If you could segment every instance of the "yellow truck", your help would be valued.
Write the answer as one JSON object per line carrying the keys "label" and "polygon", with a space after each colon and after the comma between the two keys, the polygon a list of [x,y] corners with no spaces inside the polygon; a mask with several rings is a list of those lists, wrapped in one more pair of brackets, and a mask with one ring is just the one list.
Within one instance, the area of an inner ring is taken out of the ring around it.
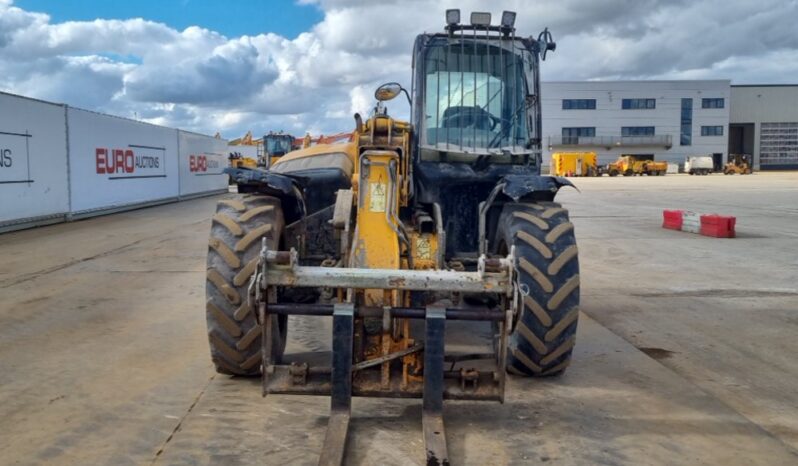
{"label": "yellow truck", "polygon": [[606,170],[609,176],[616,176],[620,174],[624,176],[642,175],[657,176],[665,175],[667,171],[667,162],[654,161],[653,159],[642,159],[629,155],[622,155],[614,162],[608,164]]}
{"label": "yellow truck", "polygon": [[551,169],[551,174],[557,176],[599,176],[597,165],[597,156],[595,152],[557,152],[552,154]]}

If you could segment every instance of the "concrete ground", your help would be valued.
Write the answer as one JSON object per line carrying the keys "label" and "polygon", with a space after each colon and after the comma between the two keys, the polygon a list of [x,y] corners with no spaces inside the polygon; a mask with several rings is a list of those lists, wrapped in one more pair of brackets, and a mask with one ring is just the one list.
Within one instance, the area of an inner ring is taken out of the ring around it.
{"label": "concrete ground", "polygon": [[[574,363],[563,377],[546,381],[510,378],[506,404],[447,402],[445,413],[451,461],[455,465],[576,464],[798,464],[798,306],[798,173],[758,174],[751,176],[729,176],[577,179],[582,194],[565,189],[559,199],[571,210],[579,243],[582,272],[582,312]],[[259,395],[258,381],[215,375],[210,364],[204,320],[204,267],[209,221],[215,198],[169,205],[0,236],[0,464],[316,464],[327,419],[328,399]],[[347,464],[415,465],[424,463],[419,401],[355,399]],[[738,239],[717,239],[660,229],[662,208],[683,208],[738,216]],[[325,323],[315,329],[299,318],[291,322],[291,352],[326,346]]]}

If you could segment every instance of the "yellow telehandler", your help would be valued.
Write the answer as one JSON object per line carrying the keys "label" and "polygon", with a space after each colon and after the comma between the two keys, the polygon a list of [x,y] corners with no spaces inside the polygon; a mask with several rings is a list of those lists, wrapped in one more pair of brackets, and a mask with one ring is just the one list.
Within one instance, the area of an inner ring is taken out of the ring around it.
{"label": "yellow telehandler", "polygon": [[[376,106],[368,119],[355,115],[353,137],[347,144],[313,146],[281,156],[270,169],[228,168],[239,187],[239,196],[219,201],[212,223],[207,262],[207,318],[212,359],[219,373],[262,376],[262,393],[330,396],[331,413],[319,465],[341,464],[344,456],[352,396],[423,398],[422,424],[427,464],[449,464],[442,413],[443,399],[503,401],[507,372],[520,376],[550,376],[562,373],[570,363],[578,319],[580,277],[574,228],[567,210],[553,200],[560,187],[573,185],[565,178],[541,176],[541,101],[538,65],[556,45],[547,29],[536,38],[516,36],[514,12],[504,12],[499,25],[491,23],[490,13],[471,13],[470,24],[461,24],[459,10],[447,10],[445,32],[418,35],[413,51],[413,81],[409,91],[397,83],[386,83],[375,91]],[[287,319],[313,319],[317,316],[332,316],[332,355],[328,365],[302,355],[285,354]],[[444,345],[448,320],[488,326],[494,341],[482,351],[447,351]],[[402,95],[411,106],[410,123],[392,118],[384,103]]]}

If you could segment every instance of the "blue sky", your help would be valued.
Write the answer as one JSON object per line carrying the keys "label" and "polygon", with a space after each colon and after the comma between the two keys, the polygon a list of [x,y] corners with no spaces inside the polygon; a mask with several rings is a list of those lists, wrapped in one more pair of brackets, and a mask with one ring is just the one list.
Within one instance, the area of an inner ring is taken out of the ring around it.
{"label": "blue sky", "polygon": [[90,21],[97,18],[110,19],[127,19],[139,17],[153,21],[164,23],[177,30],[182,30],[189,26],[200,26],[233,37],[271,32],[293,39],[300,33],[308,30],[323,19],[323,13],[316,5],[299,5],[293,0],[238,0],[225,2],[218,0],[135,0],[131,1],[103,0],[16,0],[14,4],[26,10],[42,12],[49,14],[53,23],[68,21]]}

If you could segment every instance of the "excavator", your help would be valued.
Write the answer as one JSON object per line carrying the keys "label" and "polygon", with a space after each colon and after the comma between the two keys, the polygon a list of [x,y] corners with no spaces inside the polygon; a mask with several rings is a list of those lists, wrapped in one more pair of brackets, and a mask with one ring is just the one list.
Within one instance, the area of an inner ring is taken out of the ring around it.
{"label": "excavator", "polygon": [[[413,49],[412,83],[409,90],[394,81],[376,88],[374,109],[367,118],[355,113],[351,140],[344,143],[312,146],[284,155],[269,168],[227,168],[239,187],[237,195],[219,201],[213,216],[207,256],[206,313],[212,361],[220,374],[261,376],[262,395],[283,394],[330,397],[330,414],[319,465],[339,465],[344,461],[353,397],[422,398],[421,423],[428,466],[450,464],[442,410],[444,400],[504,401],[507,376],[542,377],[559,375],[570,365],[578,321],[580,279],[576,238],[567,210],[554,200],[560,188],[574,185],[566,178],[541,175],[541,96],[539,65],[557,47],[547,28],[535,38],[516,34],[514,12],[504,11],[497,25],[489,13],[473,12],[468,25],[461,22],[460,9],[447,10],[444,32],[417,35]],[[322,330],[321,316],[332,317],[330,358],[286,353],[288,318]],[[445,345],[453,321],[461,321],[473,332],[474,348]],[[410,107],[410,122],[393,118],[386,105],[390,100]]]}

